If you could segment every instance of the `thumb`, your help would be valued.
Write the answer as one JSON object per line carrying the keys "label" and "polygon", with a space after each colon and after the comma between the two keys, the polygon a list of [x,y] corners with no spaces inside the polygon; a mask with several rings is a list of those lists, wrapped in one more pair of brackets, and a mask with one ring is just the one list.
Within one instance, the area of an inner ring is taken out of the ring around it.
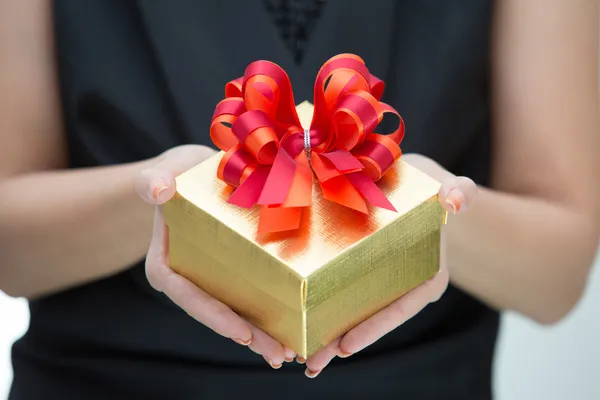
{"label": "thumb", "polygon": [[142,170],[136,179],[135,184],[136,190],[139,196],[145,201],[154,205],[158,205],[163,204],[172,198],[176,191],[176,184],[175,177],[195,166],[216,153],[216,151],[208,147],[200,145],[184,145],[168,150],[159,156],[155,165],[149,168]]}
{"label": "thumb", "polygon": [[439,193],[439,201],[445,209],[455,214],[464,212],[476,202],[478,195],[478,190],[476,184],[470,179],[466,177],[460,176],[445,180],[442,184]]}

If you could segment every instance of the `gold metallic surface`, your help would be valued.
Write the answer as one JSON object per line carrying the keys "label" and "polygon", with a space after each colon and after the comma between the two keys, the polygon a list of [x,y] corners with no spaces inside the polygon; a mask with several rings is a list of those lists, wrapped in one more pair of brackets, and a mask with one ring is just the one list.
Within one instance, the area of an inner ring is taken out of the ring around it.
{"label": "gold metallic surface", "polygon": [[[215,176],[222,152],[177,177],[177,195],[163,207],[169,231],[171,267],[306,359],[334,339],[435,274],[439,267],[440,231],[446,214],[437,200],[438,182],[401,160],[378,184],[399,212],[373,208],[368,216],[324,200],[317,183],[313,184],[313,205],[305,214],[299,230],[260,237],[256,236],[258,209],[247,210],[230,205],[225,201],[233,190]],[[303,103],[298,109],[303,125],[310,122],[312,107]]]}

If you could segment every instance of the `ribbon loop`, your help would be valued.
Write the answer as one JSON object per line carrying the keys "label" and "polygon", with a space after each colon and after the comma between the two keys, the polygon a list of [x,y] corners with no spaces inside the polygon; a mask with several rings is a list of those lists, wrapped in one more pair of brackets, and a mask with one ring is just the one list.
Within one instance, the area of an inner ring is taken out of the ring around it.
{"label": "ribbon loop", "polygon": [[[314,88],[314,112],[310,127],[302,127],[296,112],[291,82],[283,69],[272,62],[258,60],[247,67],[243,77],[231,81],[225,85],[225,99],[217,104],[211,124],[210,133],[215,145],[226,152],[219,166],[217,177],[236,189],[228,202],[246,208],[260,206],[259,233],[293,229],[298,228],[302,209],[311,205],[313,171],[326,199],[362,212],[368,212],[367,204],[395,211],[393,207],[375,183],[388,171],[401,156],[400,144],[404,136],[404,122],[395,109],[380,101],[385,87],[384,82],[369,72],[362,58],[352,54],[341,54],[326,61],[317,75]],[[387,112],[399,117],[399,125],[390,135],[382,135],[374,132]]]}
{"label": "ribbon loop", "polygon": [[347,94],[340,100],[336,110],[334,111],[332,121],[336,136],[335,148],[342,149],[350,151],[355,147],[363,142],[365,137],[373,131],[381,121],[383,116],[383,111],[380,105],[370,93],[363,91],[356,91]]}
{"label": "ribbon loop", "polygon": [[240,143],[231,130],[232,125],[237,119],[241,115],[246,111],[245,105],[242,99],[238,97],[227,98],[219,102],[213,114],[213,117],[210,128],[210,135],[211,139],[216,146],[223,151],[226,151]]}
{"label": "ribbon loop", "polygon": [[271,164],[274,162],[278,147],[278,139],[268,115],[261,111],[256,110],[252,110],[246,112],[237,118],[232,127],[232,132],[244,146],[254,157],[260,164]]}

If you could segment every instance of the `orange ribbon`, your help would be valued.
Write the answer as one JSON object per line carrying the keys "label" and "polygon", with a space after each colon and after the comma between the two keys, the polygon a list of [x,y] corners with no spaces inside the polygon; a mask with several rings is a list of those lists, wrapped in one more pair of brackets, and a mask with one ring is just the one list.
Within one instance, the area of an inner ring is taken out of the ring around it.
{"label": "orange ribbon", "polygon": [[[260,205],[259,233],[293,230],[299,227],[303,208],[311,206],[313,170],[325,199],[367,214],[369,205],[396,211],[375,183],[384,175],[401,156],[400,144],[404,136],[404,122],[396,110],[380,101],[385,84],[370,73],[360,57],[350,54],[341,54],[330,59],[321,68],[316,79],[314,91],[314,115],[309,129],[303,129],[297,115],[290,79],[281,67],[268,61],[255,61],[248,66],[243,77],[226,83],[225,98],[216,106],[210,129],[211,138],[217,147],[226,152],[218,168],[218,178],[236,188],[227,202],[241,207],[250,208]],[[385,113],[392,113],[399,118],[399,127],[389,135],[374,133]]]}

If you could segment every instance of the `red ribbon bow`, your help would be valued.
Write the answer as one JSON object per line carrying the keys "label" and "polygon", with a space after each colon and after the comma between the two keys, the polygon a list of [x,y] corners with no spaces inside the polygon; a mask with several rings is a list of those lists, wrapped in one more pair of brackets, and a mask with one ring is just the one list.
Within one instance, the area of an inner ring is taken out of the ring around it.
{"label": "red ribbon bow", "polygon": [[[309,131],[304,130],[297,115],[290,79],[281,67],[268,61],[255,61],[248,66],[243,77],[227,83],[225,90],[225,99],[218,103],[214,112],[210,130],[211,138],[217,147],[226,152],[220,163],[217,174],[219,179],[236,188],[227,202],[245,208],[260,206],[259,233],[293,230],[299,227],[303,208],[312,205],[312,169],[320,185],[325,199],[368,214],[367,204],[395,211],[394,207],[375,183],[388,171],[401,155],[399,145],[404,135],[404,122],[396,110],[380,101],[385,84],[370,73],[360,57],[350,54],[341,54],[330,59],[321,68],[317,76],[314,89],[314,112]],[[399,126],[392,134],[384,135],[372,132],[382,120],[385,113],[392,113],[399,117]]]}

